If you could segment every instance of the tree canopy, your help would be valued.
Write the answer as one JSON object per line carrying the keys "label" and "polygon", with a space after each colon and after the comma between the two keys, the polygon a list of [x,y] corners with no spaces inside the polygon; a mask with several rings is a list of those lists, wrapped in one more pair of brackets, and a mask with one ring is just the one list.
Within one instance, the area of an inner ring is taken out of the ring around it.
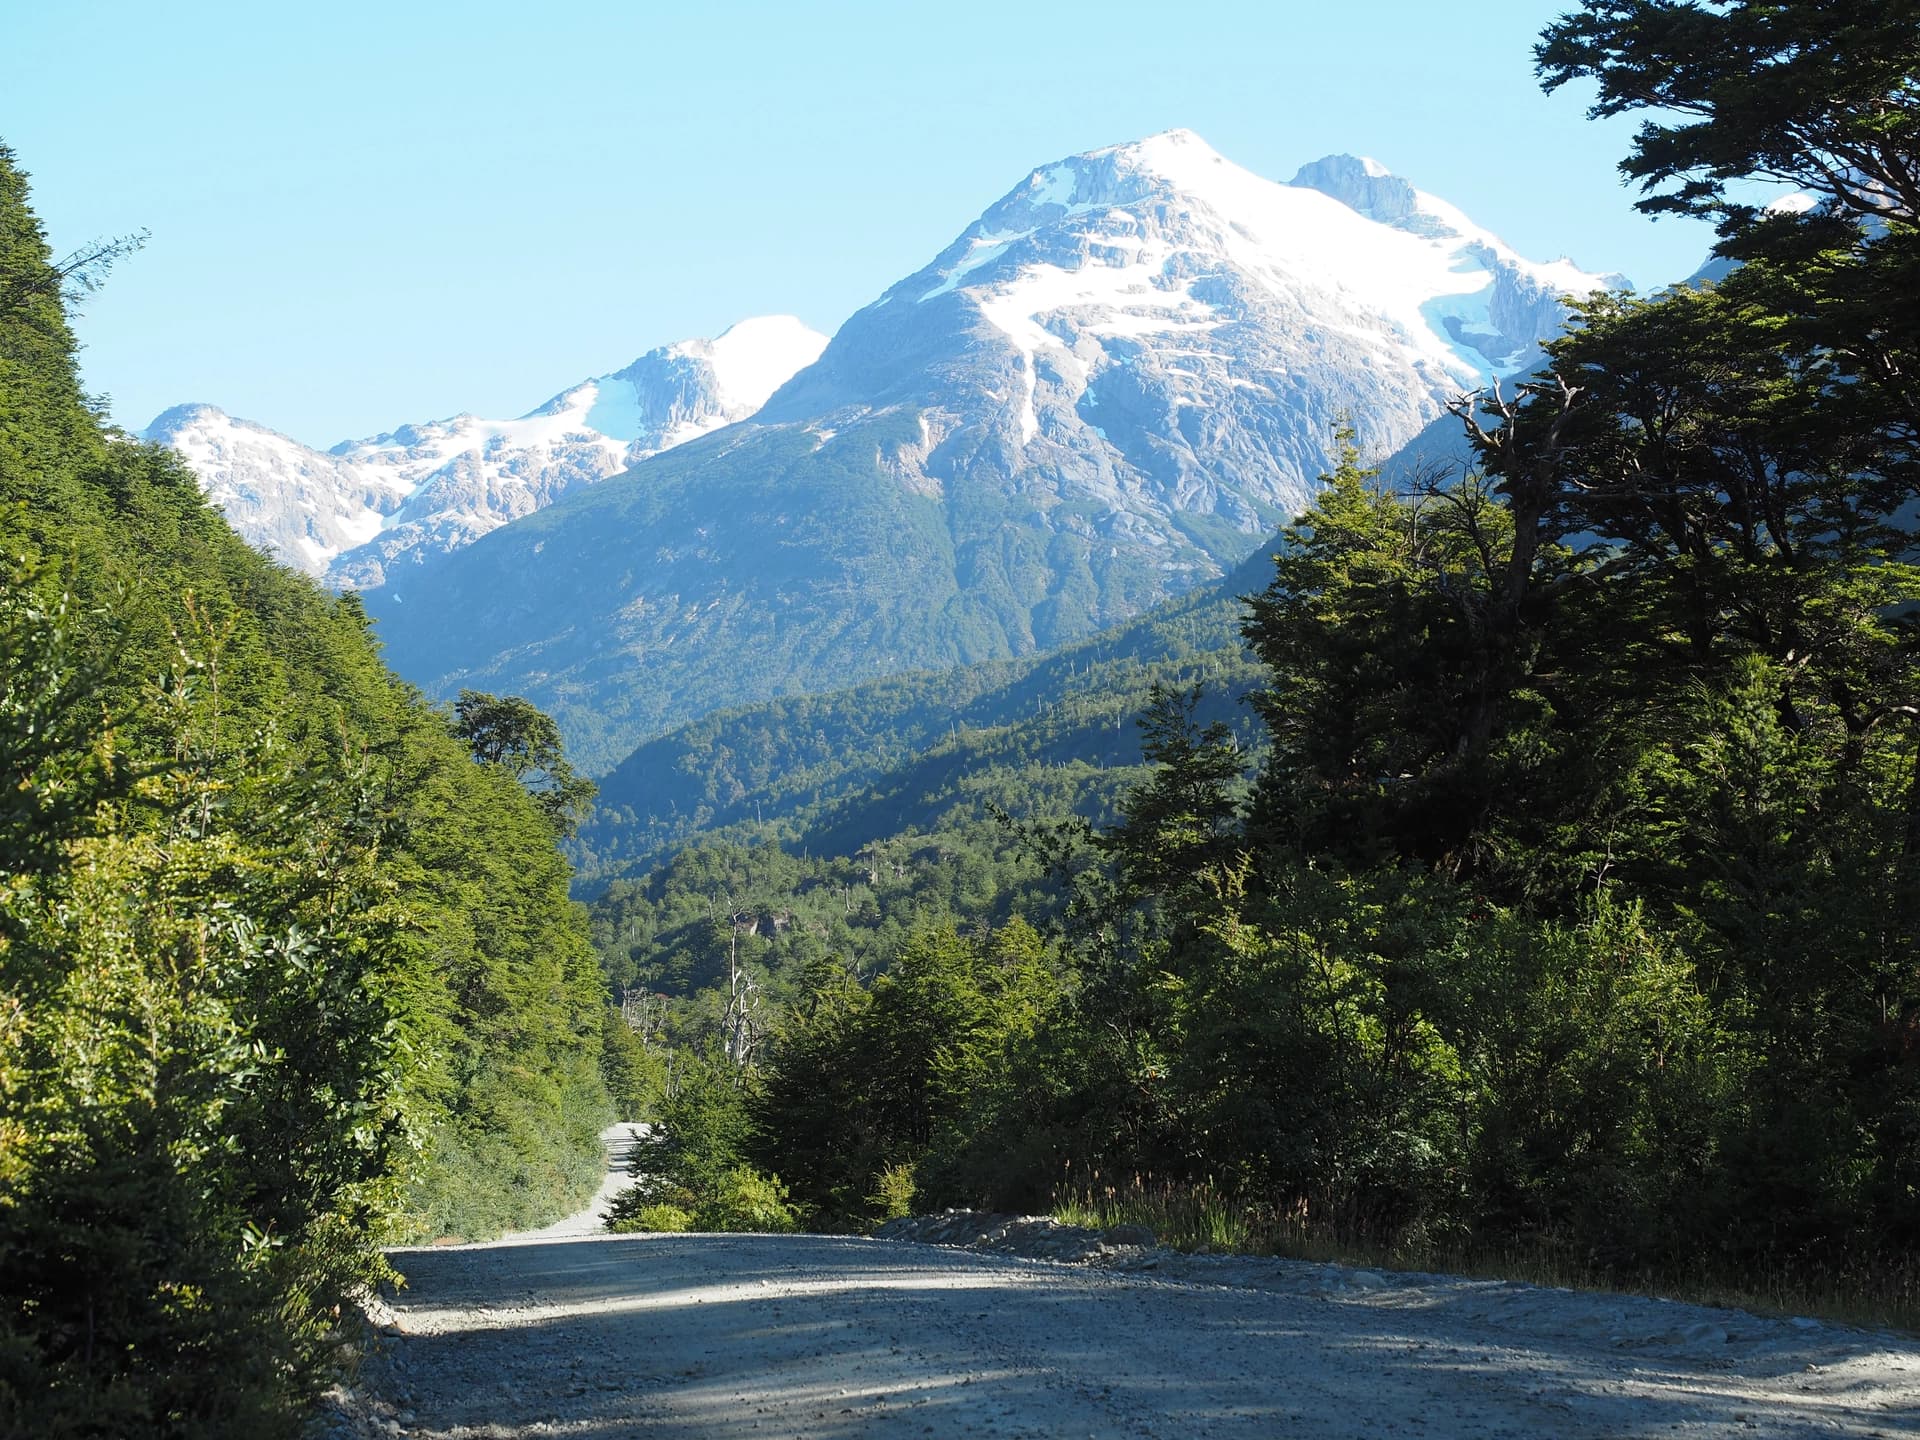
{"label": "tree canopy", "polygon": [[1920,207],[1920,2],[1905,0],[1594,0],[1549,25],[1535,51],[1539,74],[1549,91],[1581,78],[1599,84],[1593,117],[1650,111],[1620,169],[1649,193],[1638,205],[1649,213],[1725,213],[1730,182],[1759,178],[1801,187],[1848,215],[1916,223]]}
{"label": "tree canopy", "polygon": [[500,697],[463,688],[455,704],[454,734],[468,745],[476,761],[503,768],[528,791],[562,836],[571,835],[587,814],[598,788],[592,781],[577,774],[565,757],[562,737],[555,721],[520,696]]}

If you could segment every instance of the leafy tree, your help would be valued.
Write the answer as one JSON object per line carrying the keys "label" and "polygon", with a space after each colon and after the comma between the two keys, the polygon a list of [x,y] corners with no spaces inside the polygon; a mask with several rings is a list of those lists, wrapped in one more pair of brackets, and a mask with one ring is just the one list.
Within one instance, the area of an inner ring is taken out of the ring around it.
{"label": "leafy tree", "polygon": [[1018,921],[992,937],[963,937],[948,927],[917,933],[868,993],[826,976],[782,1034],[764,1091],[755,1105],[758,1157],[791,1181],[797,1199],[827,1225],[842,1226],[864,1219],[871,1198],[883,1194],[882,1175],[961,1145],[969,1136],[971,1117],[993,1109],[986,1093],[996,1075],[1006,1073],[1009,1051],[1031,1036],[1056,1000],[1057,988],[1036,933]]}
{"label": "leafy tree", "polygon": [[662,1123],[652,1153],[666,1158],[658,1165],[636,1161],[637,1172],[658,1174],[701,1195],[709,1194],[738,1166],[746,1152],[752,1127],[751,1108],[758,1075],[736,1066],[716,1049],[679,1057],[672,1092],[662,1110]]}
{"label": "leafy tree", "polygon": [[1604,887],[1577,918],[1535,927],[1486,913],[1473,924],[1455,1042],[1467,1081],[1468,1161],[1475,1231],[1499,1244],[1514,1236],[1541,1237],[1601,1270],[1688,1263],[1735,1227],[1752,1221],[1703,1202],[1717,1178],[1719,1129],[1746,1079],[1746,1057],[1686,953],[1647,921],[1644,911]]}
{"label": "leafy tree", "polygon": [[1850,214],[1914,223],[1920,216],[1920,100],[1920,5],[1908,0],[1593,0],[1547,27],[1534,54],[1547,90],[1587,77],[1599,83],[1594,118],[1650,110],[1662,117],[1644,122],[1620,170],[1652,194],[1638,205],[1648,212],[1724,212],[1728,182],[1757,177],[1805,187]]}
{"label": "leafy tree", "polygon": [[617,1010],[607,1006],[602,1015],[601,1073],[618,1116],[628,1119],[648,1119],[655,1111],[666,1086],[662,1058],[644,1044]]}
{"label": "leafy tree", "polygon": [[[1476,473],[1395,496],[1376,484],[1349,446],[1313,507],[1284,533],[1269,587],[1248,600],[1244,634],[1253,653],[1267,666],[1270,685],[1253,699],[1273,744],[1255,786],[1248,831],[1259,847],[1335,857],[1357,868],[1411,860],[1518,895],[1547,880],[1527,850],[1593,801],[1592,778],[1633,734],[1633,726],[1613,726],[1623,707],[1606,708],[1582,668],[1566,666],[1564,654],[1609,630],[1605,556],[1577,554],[1559,542],[1544,505],[1521,506]],[[1617,653],[1617,639],[1587,652],[1604,657]]]}
{"label": "leafy tree", "polygon": [[455,706],[454,734],[468,745],[477,761],[502,767],[530,792],[561,836],[571,835],[587,814],[598,788],[590,779],[577,775],[565,758],[561,735],[554,721],[525,699],[515,696],[503,697],[462,689]]}
{"label": "leafy tree", "polygon": [[1236,791],[1245,763],[1233,740],[1231,729],[1220,720],[1200,729],[1193,718],[1204,694],[1199,685],[1176,691],[1156,683],[1139,723],[1144,735],[1142,750],[1153,769],[1120,803],[1121,824],[1098,844],[1112,857],[1123,883],[1141,894],[1177,890],[1202,873],[1229,860],[1235,840]]}
{"label": "leafy tree", "polygon": [[[0,761],[30,792],[51,793],[59,863],[11,872],[0,905],[0,1133],[7,1138],[0,1193],[0,1415],[25,1433],[140,1434],[170,1415],[190,1418],[197,1433],[242,1436],[284,1429],[294,1417],[289,1395],[317,1382],[330,1355],[326,1307],[383,1270],[366,1243],[364,1220],[388,1204],[397,1138],[394,1030],[376,978],[396,954],[389,885],[375,866],[380,830],[362,763],[324,766],[269,731],[223,738],[213,719],[218,657],[183,652],[181,665],[151,700],[152,723],[175,738],[169,765],[149,768],[128,788],[93,785],[90,808],[67,804],[89,778],[109,778],[123,758],[103,716],[70,686],[36,697],[55,747],[14,730]],[[0,616],[25,622],[32,649],[7,651],[2,695],[18,696],[22,675],[72,673],[71,639],[42,628],[48,607],[13,589],[0,596]]]}
{"label": "leafy tree", "polygon": [[[1913,222],[1920,14],[1912,5],[1590,5],[1549,32],[1541,53],[1550,84],[1582,73],[1602,80],[1603,109],[1667,106],[1699,118],[1684,126],[1648,125],[1625,168],[1650,182],[1685,181],[1642,208],[1720,208],[1725,252],[1742,263],[1715,288],[1586,305],[1578,329],[1550,348],[1552,372],[1481,438],[1483,459],[1508,496],[1538,498],[1556,532],[1605,554],[1629,667],[1609,674],[1590,646],[1573,653],[1595,678],[1592,694],[1636,698],[1648,742],[1613,778],[1638,800],[1604,836],[1609,871],[1681,938],[1745,1068],[1742,1096],[1716,1115],[1716,1162],[1700,1193],[1722,1218],[1723,1244],[1795,1254],[1848,1235],[1873,1243],[1912,1243],[1895,1190],[1916,1168],[1909,1077],[1890,1061],[1888,1019],[1915,1010],[1913,859],[1916,553],[1908,516],[1916,487],[1912,309],[1920,275]],[[1821,213],[1760,217],[1725,203],[1725,182],[1751,177],[1795,180],[1829,202]]]}

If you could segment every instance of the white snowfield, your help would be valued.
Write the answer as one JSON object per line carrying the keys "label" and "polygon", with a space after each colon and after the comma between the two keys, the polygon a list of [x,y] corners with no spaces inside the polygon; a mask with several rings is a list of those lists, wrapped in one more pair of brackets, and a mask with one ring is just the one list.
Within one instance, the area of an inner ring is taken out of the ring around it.
{"label": "white snowfield", "polygon": [[522,1237],[490,1245],[394,1252],[408,1283],[384,1314],[382,1347],[363,1366],[359,1402],[335,1413],[332,1435],[414,1435],[446,1440],[515,1440],[519,1437],[890,1437],[894,1436],[1363,1437],[1888,1437],[1920,1434],[1920,1344],[1910,1339],[1643,1299],[1435,1276],[1402,1276],[1280,1261],[1136,1254],[1114,1261],[1133,1269],[1081,1268],[905,1243],[829,1236]]}

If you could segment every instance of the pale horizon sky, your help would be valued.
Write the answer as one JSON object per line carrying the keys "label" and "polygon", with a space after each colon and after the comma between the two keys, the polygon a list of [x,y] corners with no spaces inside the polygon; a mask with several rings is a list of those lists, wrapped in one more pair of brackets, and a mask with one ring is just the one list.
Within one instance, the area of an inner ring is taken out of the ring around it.
{"label": "pale horizon sky", "polygon": [[1394,0],[1366,3],[1012,4],[760,3],[388,4],[346,0],[324,7],[0,0],[0,43],[19,58],[0,97],[0,136],[33,178],[33,199],[56,252],[145,227],[152,241],[120,265],[77,321],[85,383],[133,430],[172,404],[201,400],[319,447],[462,411],[517,416],[583,377],[619,368],[647,349],[759,314],[792,313],[826,333],[933,255],[1034,168],[1070,154],[1186,126],[1236,163],[1278,181],[1324,153],[1366,154],[1455,205],[1535,260],[1561,256],[1651,287],[1690,274],[1712,242],[1703,224],[1638,217],[1616,171],[1633,126],[1585,120],[1586,94],[1542,95],[1532,75],[1531,43],[1563,1],[1489,0],[1472,7]]}

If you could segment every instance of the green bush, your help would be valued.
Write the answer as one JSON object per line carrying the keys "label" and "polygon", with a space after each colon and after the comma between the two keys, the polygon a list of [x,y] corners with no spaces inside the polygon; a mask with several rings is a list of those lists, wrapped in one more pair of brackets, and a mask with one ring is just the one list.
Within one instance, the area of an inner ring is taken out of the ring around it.
{"label": "green bush", "polygon": [[911,1215],[917,1192],[915,1167],[907,1162],[887,1166],[877,1177],[874,1193],[867,1197],[868,1206],[877,1219],[882,1222]]}
{"label": "green bush", "polygon": [[738,1166],[722,1175],[710,1193],[702,1199],[692,1216],[695,1227],[706,1231],[791,1233],[799,1228],[798,1213],[788,1201],[786,1187],[775,1177],[765,1175],[746,1166]]}
{"label": "green bush", "polygon": [[476,757],[443,715],[383,667],[364,608],[249,549],[175,456],[105,429],[79,387],[56,271],[10,151],[0,144],[0,1277],[0,1434],[265,1440],[302,1433],[311,1399],[332,1379],[352,1297],[391,1275],[376,1242],[537,1224],[577,1208],[603,1173],[599,1131],[612,1117],[602,1069],[605,993],[556,842],[561,816],[527,791],[509,753]]}
{"label": "green bush", "polygon": [[918,1189],[945,1200],[940,1159],[975,1133],[1006,1070],[1009,1056],[1030,1040],[1041,1018],[1058,1004],[1060,989],[1039,934],[1017,919],[986,935],[962,935],[948,923],[909,936],[886,973],[864,992],[835,977],[806,995],[779,1037],[771,1068],[751,1103],[757,1128],[749,1155],[766,1169],[789,1177],[810,1219],[827,1228],[854,1228],[904,1212]]}
{"label": "green bush", "polygon": [[615,1234],[646,1233],[682,1233],[693,1229],[693,1216],[680,1204],[651,1200],[645,1186],[635,1185],[615,1198],[604,1224],[605,1229]]}

